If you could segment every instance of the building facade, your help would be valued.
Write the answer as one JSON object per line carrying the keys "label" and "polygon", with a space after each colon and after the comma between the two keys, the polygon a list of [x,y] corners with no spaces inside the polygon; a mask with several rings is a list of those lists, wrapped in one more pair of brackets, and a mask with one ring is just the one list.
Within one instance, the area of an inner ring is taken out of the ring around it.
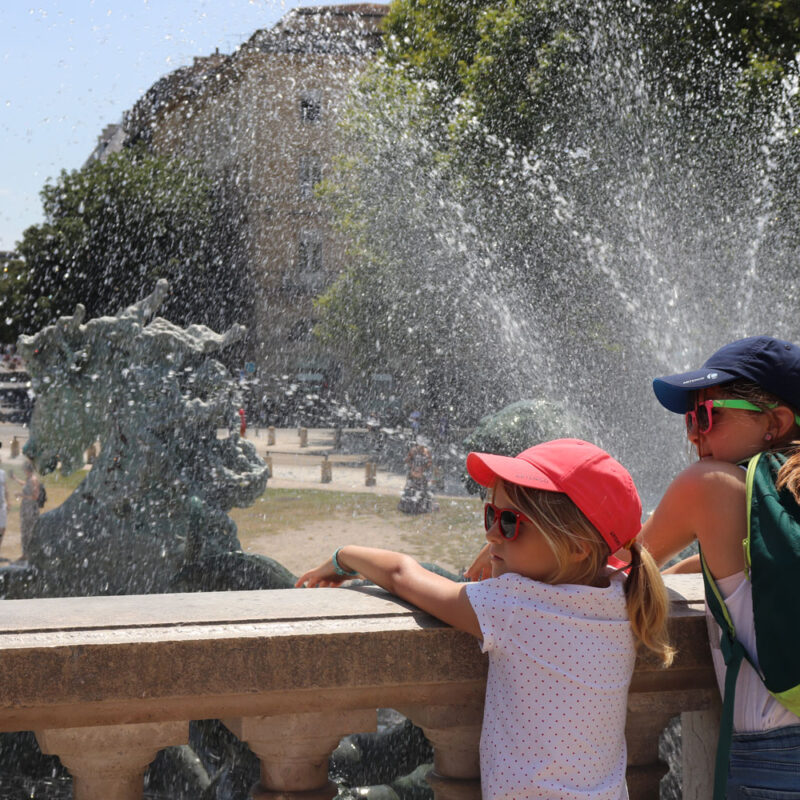
{"label": "building facade", "polygon": [[271,29],[258,31],[231,56],[215,53],[159,80],[126,116],[124,123],[128,141],[145,141],[155,152],[178,156],[199,163],[231,200],[232,223],[239,227],[242,258],[255,286],[252,319],[241,320],[250,328],[248,359],[256,366],[257,374],[321,375],[335,379],[336,367],[318,346],[311,332],[314,322],[313,299],[341,272],[345,257],[345,244],[332,228],[326,206],[315,194],[315,186],[325,177],[334,151],[337,118],[348,89],[381,45],[380,24],[389,6],[373,4],[294,8]]}

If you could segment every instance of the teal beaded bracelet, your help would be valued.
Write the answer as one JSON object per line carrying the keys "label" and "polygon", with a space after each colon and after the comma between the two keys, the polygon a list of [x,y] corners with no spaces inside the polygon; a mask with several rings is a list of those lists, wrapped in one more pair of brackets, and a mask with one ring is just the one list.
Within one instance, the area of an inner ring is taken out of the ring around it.
{"label": "teal beaded bracelet", "polygon": [[347,576],[352,577],[358,575],[358,572],[345,569],[339,564],[338,557],[338,553],[342,548],[340,547],[335,550],[332,557],[332,561],[336,574],[343,576]]}

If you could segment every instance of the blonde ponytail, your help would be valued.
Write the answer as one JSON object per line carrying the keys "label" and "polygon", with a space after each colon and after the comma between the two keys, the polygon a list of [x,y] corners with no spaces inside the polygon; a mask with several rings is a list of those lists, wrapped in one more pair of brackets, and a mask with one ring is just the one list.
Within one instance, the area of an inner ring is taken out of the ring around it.
{"label": "blonde ponytail", "polygon": [[676,653],[669,641],[667,628],[669,612],[668,594],[660,573],[652,557],[639,542],[635,541],[630,545],[631,561],[629,574],[624,587],[631,626],[636,640],[658,655],[664,667],[670,666]]}

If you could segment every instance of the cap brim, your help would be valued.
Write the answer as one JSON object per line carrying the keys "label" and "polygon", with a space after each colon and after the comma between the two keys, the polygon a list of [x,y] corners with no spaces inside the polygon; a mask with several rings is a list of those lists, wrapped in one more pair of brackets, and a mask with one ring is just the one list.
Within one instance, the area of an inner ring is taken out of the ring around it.
{"label": "cap brim", "polygon": [[492,454],[472,452],[468,454],[466,465],[469,475],[479,484],[483,486],[491,486],[497,478],[523,486],[537,488],[542,490],[558,492],[562,491],[551,479],[540,470],[528,462],[520,458],[514,458]]}
{"label": "cap brim", "polygon": [[692,393],[700,389],[718,385],[730,381],[735,380],[737,376],[725,371],[707,367],[697,370],[653,379],[653,390],[659,402],[670,411],[677,413],[685,413],[690,410]]}

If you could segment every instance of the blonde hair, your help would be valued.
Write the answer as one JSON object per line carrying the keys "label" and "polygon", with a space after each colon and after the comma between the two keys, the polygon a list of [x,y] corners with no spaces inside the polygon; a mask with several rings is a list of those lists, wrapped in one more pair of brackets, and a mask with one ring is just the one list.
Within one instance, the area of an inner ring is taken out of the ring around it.
{"label": "blonde hair", "polygon": [[[767,413],[771,410],[770,406],[779,405],[789,408],[796,416],[797,411],[775,395],[765,390],[757,384],[751,381],[740,379],[723,385],[725,393],[733,398],[746,400],[757,406]],[[787,455],[787,460],[782,466],[779,471],[775,487],[780,490],[786,488],[790,491],[796,502],[800,503],[800,440],[795,439],[783,445],[779,441],[776,447]],[[777,448],[773,448],[765,447],[765,450]]]}
{"label": "blonde hair", "polygon": [[[600,576],[610,553],[610,548],[593,525],[566,494],[539,490],[506,482],[502,482],[509,499],[527,516],[540,533],[555,556],[557,567],[544,581],[553,584],[570,583],[589,586]],[[675,652],[670,643],[667,629],[669,608],[668,596],[660,573],[652,557],[637,541],[630,546],[631,558],[630,571],[624,585],[628,613],[632,630],[637,643],[653,651],[661,660],[664,667],[668,667],[672,662]],[[569,557],[583,552],[586,556],[578,561]]]}

